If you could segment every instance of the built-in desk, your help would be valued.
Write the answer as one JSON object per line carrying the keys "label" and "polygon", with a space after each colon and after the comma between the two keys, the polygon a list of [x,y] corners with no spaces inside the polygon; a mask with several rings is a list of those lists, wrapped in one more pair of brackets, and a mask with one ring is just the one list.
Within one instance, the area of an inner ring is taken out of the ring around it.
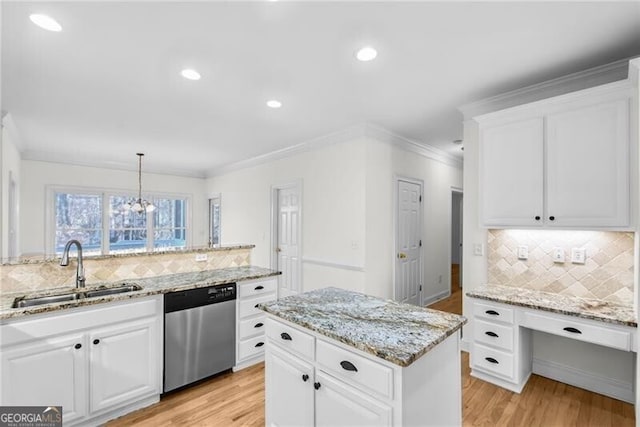
{"label": "built-in desk", "polygon": [[[516,288],[496,285],[478,288],[466,294],[471,298],[473,315],[471,321],[473,333],[471,349],[471,375],[518,393],[521,392],[532,372],[532,330],[539,331],[629,352],[637,352],[637,323],[633,308],[595,300],[590,300]],[[620,397],[624,400],[631,399]]]}

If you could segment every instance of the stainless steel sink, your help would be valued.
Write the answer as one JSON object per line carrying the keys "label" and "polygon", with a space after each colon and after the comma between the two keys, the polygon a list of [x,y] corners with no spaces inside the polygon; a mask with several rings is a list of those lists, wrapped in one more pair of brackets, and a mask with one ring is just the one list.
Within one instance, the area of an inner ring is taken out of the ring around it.
{"label": "stainless steel sink", "polygon": [[142,287],[134,284],[130,285],[125,284],[117,287],[102,288],[94,289],[96,290],[85,291],[86,298],[113,295],[123,293],[138,291],[142,289]]}
{"label": "stainless steel sink", "polygon": [[142,290],[141,286],[133,284],[122,284],[122,285],[111,287],[100,287],[95,289],[85,290],[77,290],[55,295],[47,295],[28,297],[19,297],[15,299],[12,308],[22,308],[54,303],[67,302],[89,298],[113,295]]}

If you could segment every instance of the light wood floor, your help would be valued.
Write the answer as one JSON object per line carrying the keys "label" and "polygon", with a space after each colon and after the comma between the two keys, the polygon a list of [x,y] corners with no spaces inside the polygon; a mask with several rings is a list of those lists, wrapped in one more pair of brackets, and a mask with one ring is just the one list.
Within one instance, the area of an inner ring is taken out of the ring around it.
{"label": "light wood floor", "polygon": [[[521,394],[511,392],[470,376],[468,353],[462,353],[462,369],[463,427],[484,426],[562,427],[566,426],[585,427],[630,427],[635,425],[634,409],[632,405],[532,374],[532,376]],[[179,392],[173,393],[163,397],[160,403],[133,413],[109,423],[108,427],[132,426],[264,426],[264,365],[260,364],[236,373],[227,373]],[[451,312],[461,313],[462,292],[458,286],[449,298],[429,307]]]}

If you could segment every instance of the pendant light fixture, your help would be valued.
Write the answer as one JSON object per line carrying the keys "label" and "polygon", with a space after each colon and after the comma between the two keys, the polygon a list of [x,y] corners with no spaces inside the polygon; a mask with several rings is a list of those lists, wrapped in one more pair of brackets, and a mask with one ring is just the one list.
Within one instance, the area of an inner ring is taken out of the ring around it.
{"label": "pendant light fixture", "polygon": [[148,212],[148,213],[153,212],[156,208],[152,203],[142,198],[141,193],[142,186],[141,181],[141,168],[143,153],[135,153],[138,157],[138,188],[139,190],[137,200],[136,198],[132,198],[122,206],[125,211],[133,211],[137,213]]}

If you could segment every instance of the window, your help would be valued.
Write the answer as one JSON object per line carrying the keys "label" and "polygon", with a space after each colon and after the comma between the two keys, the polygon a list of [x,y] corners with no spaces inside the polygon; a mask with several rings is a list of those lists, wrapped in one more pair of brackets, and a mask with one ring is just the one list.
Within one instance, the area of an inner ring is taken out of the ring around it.
{"label": "window", "polygon": [[158,195],[149,198],[156,207],[153,213],[137,213],[123,209],[123,205],[130,199],[130,195],[117,194],[110,192],[92,192],[54,191],[55,228],[54,251],[61,254],[67,241],[71,239],[79,239],[86,254],[110,254],[128,252],[141,252],[173,248],[184,248],[187,244],[187,197],[177,198]]}
{"label": "window", "polygon": [[209,209],[209,219],[210,227],[209,246],[220,246],[220,237],[221,229],[220,231],[221,201],[220,196],[209,199],[210,208]]}

